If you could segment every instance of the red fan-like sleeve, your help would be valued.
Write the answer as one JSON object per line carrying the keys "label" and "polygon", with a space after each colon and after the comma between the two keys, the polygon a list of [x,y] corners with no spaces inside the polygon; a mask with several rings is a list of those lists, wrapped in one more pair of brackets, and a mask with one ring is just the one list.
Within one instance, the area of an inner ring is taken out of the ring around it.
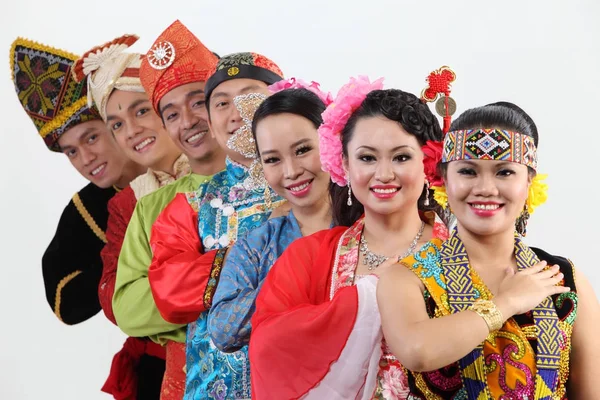
{"label": "red fan-like sleeve", "polygon": [[217,251],[213,251],[203,254],[203,249],[198,232],[198,214],[190,205],[185,194],[178,194],[175,198],[162,212],[153,225],[150,242],[153,254],[152,262],[149,269],[148,276],[152,292],[158,309],[165,320],[172,323],[185,324],[195,321],[203,311],[207,310],[206,297],[212,292],[208,285],[210,279],[219,279],[216,273],[220,271],[220,265],[214,265]]}
{"label": "red fan-like sleeve", "polygon": [[340,289],[330,302],[329,295],[332,268],[338,240],[344,228],[319,233],[293,242],[277,261],[268,275],[256,301],[256,311],[252,319],[253,330],[250,341],[250,351],[253,399],[285,399],[300,398],[319,383],[328,372],[331,364],[338,359],[354,326],[358,305],[358,295],[355,286]]}
{"label": "red fan-like sleeve", "polygon": [[101,253],[103,264],[103,270],[98,289],[99,300],[102,308],[107,318],[111,321],[116,324],[115,318],[112,307],[112,299],[114,294],[118,261],[127,228],[133,214],[137,201],[134,193],[130,186],[119,192],[108,202],[108,218],[106,234],[107,242]]}

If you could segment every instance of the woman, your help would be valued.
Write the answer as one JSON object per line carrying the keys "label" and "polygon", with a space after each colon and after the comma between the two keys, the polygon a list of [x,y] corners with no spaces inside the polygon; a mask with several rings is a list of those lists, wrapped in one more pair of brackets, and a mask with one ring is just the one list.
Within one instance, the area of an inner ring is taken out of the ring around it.
{"label": "woman", "polygon": [[[410,372],[409,380],[411,399],[443,399],[450,398],[539,399],[596,398],[598,385],[593,363],[600,357],[594,324],[600,317],[600,308],[588,281],[565,259],[525,245],[515,231],[524,234],[527,219],[534,208],[545,200],[545,187],[536,175],[538,134],[534,123],[524,111],[511,103],[497,103],[466,111],[453,123],[444,143],[441,168],[448,204],[459,221],[448,242],[434,241],[420,253],[403,261],[408,268],[389,269],[378,286],[377,292],[384,334],[393,353]],[[445,205],[443,187],[437,197]]]}
{"label": "woman", "polygon": [[330,184],[330,175],[322,170],[319,158],[319,147],[317,129],[323,121],[321,115],[327,104],[331,102],[330,97],[321,92],[315,83],[313,87],[293,79],[272,86],[273,90],[290,87],[267,98],[255,112],[252,129],[266,179],[272,189],[290,204],[289,214],[271,219],[234,244],[227,255],[208,318],[208,330],[214,343],[221,351],[233,352],[248,344],[251,331],[250,319],[254,311],[255,299],[269,270],[275,261],[290,243],[299,238],[330,227],[332,219],[328,188]]}
{"label": "woman", "polygon": [[343,87],[334,102],[323,114],[324,124],[319,128],[321,159],[323,165],[336,183],[349,186],[342,196],[334,196],[332,206],[334,223],[352,227],[338,227],[301,238],[292,243],[271,269],[256,300],[256,311],[252,319],[250,351],[253,398],[261,399],[332,398],[404,398],[405,380],[400,367],[384,348],[375,300],[375,277],[364,275],[380,273],[405,253],[410,253],[434,236],[432,226],[422,220],[419,208],[423,209],[428,190],[425,181],[422,146],[428,140],[438,140],[443,136],[438,122],[426,105],[413,95],[396,89],[382,90],[382,79],[372,83],[362,76]]}

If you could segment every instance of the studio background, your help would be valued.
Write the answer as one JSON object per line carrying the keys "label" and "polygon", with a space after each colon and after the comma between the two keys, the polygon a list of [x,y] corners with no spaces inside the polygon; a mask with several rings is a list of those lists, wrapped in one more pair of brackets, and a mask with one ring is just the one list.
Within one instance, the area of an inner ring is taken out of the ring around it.
{"label": "studio background", "polygon": [[0,242],[2,273],[0,279],[1,331],[0,368],[0,399],[109,399],[99,391],[106,379],[113,354],[121,348],[125,336],[100,313],[83,324],[68,327],[57,320],[46,302],[41,271],[41,257],[55,231],[60,214],[74,193],[86,184],[63,155],[49,152],[18,102],[10,77],[9,54],[11,41],[20,36],[79,54],[125,33],[138,34],[141,38],[132,50],[145,53],[158,35],[178,17],[211,49],[222,55],[240,51],[256,51],[276,61],[287,76],[314,80],[333,93],[351,77],[362,73],[373,79],[384,76],[386,85],[419,94],[430,71],[447,64],[458,74],[452,90],[460,111],[504,99],[518,104],[534,118],[540,133],[539,172],[549,174],[549,199],[529,220],[527,243],[570,258],[586,274],[600,295],[600,274],[597,261],[598,191],[600,55],[600,4],[596,1],[419,1],[267,1],[130,1],[104,0],[96,2],[33,0],[0,4],[0,54],[5,60],[0,72],[1,153]]}

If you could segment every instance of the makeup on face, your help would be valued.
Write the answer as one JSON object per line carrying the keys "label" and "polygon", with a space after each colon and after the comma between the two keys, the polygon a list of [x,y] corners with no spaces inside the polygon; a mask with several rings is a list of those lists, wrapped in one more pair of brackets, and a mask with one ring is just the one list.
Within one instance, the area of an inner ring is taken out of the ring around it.
{"label": "makeup on face", "polygon": [[259,122],[256,128],[256,138],[265,177],[273,190],[297,207],[310,207],[323,201],[324,197],[328,196],[329,176],[326,172],[322,171],[319,155],[317,129],[311,121],[299,115],[288,113],[269,115]]}
{"label": "makeup on face", "polygon": [[393,213],[416,204],[424,189],[425,180],[422,151],[416,137],[405,131],[397,122],[389,120],[383,117],[369,117],[357,121],[353,134],[348,144],[348,155],[344,162],[349,177],[353,194],[366,209],[376,213],[385,214]]}

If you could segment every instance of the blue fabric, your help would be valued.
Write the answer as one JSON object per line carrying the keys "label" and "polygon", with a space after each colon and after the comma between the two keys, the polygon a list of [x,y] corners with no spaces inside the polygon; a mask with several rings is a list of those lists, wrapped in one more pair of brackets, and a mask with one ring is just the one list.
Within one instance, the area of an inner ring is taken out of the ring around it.
{"label": "blue fabric", "polygon": [[[219,249],[230,245],[250,231],[268,220],[271,210],[265,204],[263,188],[253,188],[249,176],[248,169],[228,159],[225,170],[217,174],[210,180],[199,187],[196,198],[201,199],[198,211],[198,223],[199,235],[206,250]],[[186,362],[187,368],[185,400],[216,399],[221,400],[251,398],[250,378],[250,368],[246,346],[233,353],[226,354],[217,349],[210,338],[207,329],[208,311],[201,314],[197,321],[188,325],[186,344]],[[272,204],[276,205],[282,199],[273,194]]]}
{"label": "blue fabric", "polygon": [[208,331],[216,347],[224,351],[231,352],[248,345],[251,329],[251,320],[255,307],[255,300],[266,276],[274,263],[287,247],[296,239],[302,236],[298,222],[291,211],[287,216],[272,219],[250,232],[246,237],[239,240],[231,247],[222,271],[218,287],[213,299],[213,304],[208,316]]}

